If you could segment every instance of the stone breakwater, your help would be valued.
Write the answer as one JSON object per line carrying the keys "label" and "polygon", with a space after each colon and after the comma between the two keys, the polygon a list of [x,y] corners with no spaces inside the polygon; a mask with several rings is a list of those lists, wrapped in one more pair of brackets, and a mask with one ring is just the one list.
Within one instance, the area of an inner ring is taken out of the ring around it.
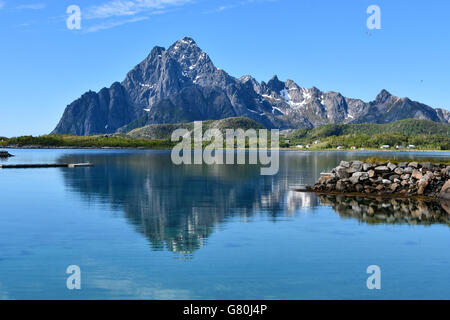
{"label": "stone breakwater", "polygon": [[428,162],[421,163],[415,162],[403,162],[395,164],[391,162],[383,162],[371,163],[359,161],[341,161],[341,163],[329,173],[323,173],[318,181],[312,188],[313,191],[327,193],[355,193],[381,196],[386,195],[402,197],[417,196],[421,196],[436,199],[450,200],[450,166],[442,164],[435,164]]}
{"label": "stone breakwater", "polygon": [[3,158],[12,157],[12,156],[9,152],[5,151],[0,151],[0,158]]}

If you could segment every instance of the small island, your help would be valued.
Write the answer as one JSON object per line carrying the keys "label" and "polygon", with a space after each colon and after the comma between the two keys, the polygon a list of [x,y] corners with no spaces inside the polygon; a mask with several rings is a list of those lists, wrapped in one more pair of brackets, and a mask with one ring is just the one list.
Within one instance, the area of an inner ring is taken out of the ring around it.
{"label": "small island", "polygon": [[13,155],[12,155],[7,151],[0,151],[0,158],[6,158],[13,157]]}
{"label": "small island", "polygon": [[400,162],[396,163],[393,161],[343,161],[329,173],[322,173],[320,179],[311,189],[318,193],[326,193],[352,195],[358,195],[400,198],[413,197],[437,200],[450,200],[450,165],[441,163],[441,164],[429,162]]}

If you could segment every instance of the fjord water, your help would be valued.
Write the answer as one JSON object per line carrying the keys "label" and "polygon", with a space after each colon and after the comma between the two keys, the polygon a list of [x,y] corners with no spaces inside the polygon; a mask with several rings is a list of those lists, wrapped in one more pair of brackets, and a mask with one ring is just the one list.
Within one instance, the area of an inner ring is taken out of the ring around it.
{"label": "fjord water", "polygon": [[[393,299],[450,299],[450,229],[446,218],[429,220],[406,208],[418,208],[432,215],[445,216],[445,211],[432,206],[423,209],[424,204],[382,203],[371,206],[383,211],[377,218],[367,219],[365,212],[369,206],[365,201],[350,201],[340,198],[318,198],[312,194],[294,192],[295,188],[313,184],[321,172],[328,171],[342,160],[373,155],[369,152],[282,152],[280,156],[280,172],[274,176],[261,176],[259,167],[254,165],[176,166],[171,163],[169,151],[57,150],[9,150],[17,156],[2,163],[93,162],[94,168],[72,168],[0,170],[0,299]],[[77,264],[81,269],[81,290],[67,290],[66,285],[66,267]],[[368,290],[366,268],[377,264],[381,269],[381,290]],[[390,157],[448,159],[448,153],[388,153]],[[402,208],[404,217],[392,218],[397,208]]]}

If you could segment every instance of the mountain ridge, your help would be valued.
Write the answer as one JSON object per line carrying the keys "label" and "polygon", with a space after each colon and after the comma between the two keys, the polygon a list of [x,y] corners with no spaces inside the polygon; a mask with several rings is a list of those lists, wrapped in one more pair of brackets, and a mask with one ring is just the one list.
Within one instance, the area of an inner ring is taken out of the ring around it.
{"label": "mountain ridge", "polygon": [[281,81],[276,75],[267,82],[259,82],[250,75],[236,78],[215,66],[209,56],[201,50],[192,38],[185,37],[166,48],[155,46],[147,57],[130,71],[122,82],[114,82],[110,88],[103,88],[98,93],[89,91],[67,106],[60,121],[52,133],[86,135],[121,132],[126,132],[146,125],[171,123],[190,122],[197,120],[216,120],[233,117],[247,117],[269,128],[290,129],[318,127],[325,124],[352,123],[387,123],[407,118],[423,119],[450,124],[450,112],[444,109],[436,109],[408,98],[399,98],[383,89],[373,101],[368,102],[358,99],[345,97],[339,92],[323,92],[316,87],[303,88],[292,80]]}

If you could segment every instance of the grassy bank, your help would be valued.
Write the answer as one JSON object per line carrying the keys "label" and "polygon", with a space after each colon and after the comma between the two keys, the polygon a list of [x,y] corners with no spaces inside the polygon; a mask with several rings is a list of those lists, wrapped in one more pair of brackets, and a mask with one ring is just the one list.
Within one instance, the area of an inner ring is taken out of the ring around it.
{"label": "grassy bank", "polygon": [[[407,119],[387,124],[330,124],[311,129],[286,130],[280,137],[280,148],[288,150],[301,150],[297,146],[302,145],[304,150],[334,150],[338,148],[343,150],[380,150],[381,146],[386,145],[390,147],[382,150],[397,150],[396,146],[403,146],[397,149],[406,150],[407,146],[413,145],[412,150],[429,151],[450,150],[450,125],[424,120]],[[25,136],[12,138],[0,138],[0,147],[14,146],[18,147],[33,146],[46,148],[57,147],[100,148],[104,147],[123,148],[167,149],[177,145],[169,140],[173,131],[179,128],[183,128],[189,131],[193,130],[193,123],[181,123],[177,124],[171,124],[151,125],[136,129],[130,132],[111,135],[98,135],[88,136],[62,135]],[[241,129],[245,130],[253,128],[257,130],[263,128],[260,124],[247,118],[240,117],[211,121],[203,121],[203,131],[210,129],[217,129],[224,134],[226,129]],[[203,146],[210,144],[204,141]]]}
{"label": "grassy bank", "polygon": [[26,136],[10,138],[3,138],[0,142],[0,146],[12,146],[23,147],[27,146],[48,147],[75,147],[88,148],[92,147],[97,148],[105,147],[118,148],[135,148],[158,149],[163,149],[172,148],[175,144],[168,140],[156,139],[152,140],[144,139],[135,139],[117,136],[108,136],[104,135],[88,136],[62,135],[45,135],[36,137],[30,136]]}
{"label": "grassy bank", "polygon": [[[376,164],[377,163],[383,163],[388,161],[392,163],[397,164],[404,162],[411,162],[411,160],[397,159],[386,157],[363,157],[365,158],[360,158],[359,160],[364,162]],[[420,158],[420,163],[431,162],[429,163],[437,164],[441,164],[450,165],[450,160],[442,160],[430,158]]]}
{"label": "grassy bank", "polygon": [[[127,136],[115,135],[76,136],[72,135],[45,135],[37,137],[29,136],[25,136],[10,138],[0,138],[0,147],[18,147],[62,148],[66,147],[75,148],[132,148],[155,149],[171,149],[179,142],[173,142],[168,139],[155,139],[133,138]],[[349,146],[354,144],[358,149],[363,148],[366,150],[380,151],[380,143],[352,143],[345,137],[330,137],[316,144],[312,144],[309,149],[300,149],[296,146],[302,142],[291,140],[288,144],[283,137],[280,137],[279,149],[288,150],[316,150],[321,151],[332,150],[336,150],[337,146],[344,146],[340,151],[346,151],[351,150]],[[442,144],[433,142],[433,136],[427,136],[424,140],[431,141],[428,145],[425,143],[417,145],[415,149],[409,151],[433,151],[450,150],[450,141]],[[394,151],[395,147],[388,148],[382,151]],[[211,142],[205,141],[202,146],[207,146]],[[248,140],[245,146],[248,147]],[[270,140],[268,145],[270,148]]]}
{"label": "grassy bank", "polygon": [[310,148],[316,150],[324,150],[335,149],[339,147],[343,149],[349,149],[353,148],[358,149],[364,148],[369,149],[378,149],[383,145],[389,145],[391,149],[395,149],[395,146],[403,146],[403,149],[412,144],[418,150],[450,150],[450,125],[426,120],[407,119],[385,124],[331,124],[312,129],[299,129],[294,131],[287,135],[291,145],[311,145]]}

